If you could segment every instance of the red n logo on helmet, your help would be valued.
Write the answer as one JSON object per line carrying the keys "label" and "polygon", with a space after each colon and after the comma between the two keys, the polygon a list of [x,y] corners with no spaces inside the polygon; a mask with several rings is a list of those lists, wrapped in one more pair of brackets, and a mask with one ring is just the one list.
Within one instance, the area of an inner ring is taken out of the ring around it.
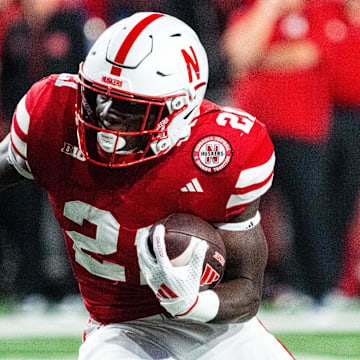
{"label": "red n logo on helmet", "polygon": [[194,71],[196,76],[198,80],[200,79],[200,75],[199,64],[195,53],[192,47],[190,47],[191,52],[193,57],[191,57],[183,48],[181,51],[183,55],[184,59],[186,63],[189,79],[190,84],[193,81],[192,70]]}

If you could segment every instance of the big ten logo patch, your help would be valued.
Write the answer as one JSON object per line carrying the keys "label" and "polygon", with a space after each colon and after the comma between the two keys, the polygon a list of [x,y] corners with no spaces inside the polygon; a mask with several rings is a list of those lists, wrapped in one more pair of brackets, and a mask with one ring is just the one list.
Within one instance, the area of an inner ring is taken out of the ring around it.
{"label": "big ten logo patch", "polygon": [[76,159],[81,161],[85,161],[86,160],[85,157],[81,151],[78,147],[73,145],[66,142],[65,141],[61,150],[64,154],[71,156]]}

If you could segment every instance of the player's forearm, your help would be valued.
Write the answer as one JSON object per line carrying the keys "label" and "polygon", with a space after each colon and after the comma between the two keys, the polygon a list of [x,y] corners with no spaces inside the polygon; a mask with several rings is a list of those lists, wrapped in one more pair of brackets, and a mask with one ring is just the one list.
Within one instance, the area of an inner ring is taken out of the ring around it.
{"label": "player's forearm", "polygon": [[214,321],[246,321],[256,315],[261,301],[264,274],[268,253],[266,240],[261,225],[259,224],[250,230],[233,232],[227,231],[221,231],[222,236],[226,245],[227,253],[227,266],[223,281],[214,289],[219,298],[220,302],[219,309]]}
{"label": "player's forearm", "polygon": [[260,305],[262,292],[261,290],[262,286],[258,286],[248,279],[235,279],[221,284],[214,290],[220,298],[220,304],[217,316],[215,317],[214,321],[229,321],[244,322],[254,317],[257,313]]}

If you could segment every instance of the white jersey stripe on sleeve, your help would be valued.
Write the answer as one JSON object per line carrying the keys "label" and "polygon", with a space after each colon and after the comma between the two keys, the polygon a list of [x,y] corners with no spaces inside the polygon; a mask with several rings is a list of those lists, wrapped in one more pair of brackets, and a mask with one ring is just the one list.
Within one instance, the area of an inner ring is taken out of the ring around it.
{"label": "white jersey stripe on sleeve", "polygon": [[268,178],[273,171],[274,166],[275,162],[275,154],[274,151],[271,157],[266,163],[259,166],[243,170],[240,174],[236,184],[236,188],[244,188],[252,185],[257,184],[262,182]]}
{"label": "white jersey stripe on sleeve", "polygon": [[10,133],[8,136],[10,136],[8,155],[8,160],[21,175],[28,179],[33,179],[32,171],[28,162],[27,155],[27,136],[29,131],[30,119],[30,115],[26,108],[25,100],[27,96],[24,96],[20,101],[17,106],[14,115]]}
{"label": "white jersey stripe on sleeve", "polygon": [[9,163],[13,165],[16,170],[23,176],[28,179],[34,179],[30,166],[27,161],[20,156],[15,150],[11,141],[9,141],[8,158]]}
{"label": "white jersey stripe on sleeve", "polygon": [[258,198],[267,192],[267,190],[271,187],[273,178],[273,176],[271,176],[268,182],[267,182],[261,187],[243,194],[232,194],[230,197],[226,206],[227,209],[237,206],[250,203]]}
{"label": "white jersey stripe on sleeve", "polygon": [[27,143],[20,139],[20,138],[17,134],[14,128],[14,124],[12,125],[11,134],[11,142],[15,150],[25,159],[27,159]]}
{"label": "white jersey stripe on sleeve", "polygon": [[16,120],[22,132],[26,135],[28,135],[29,126],[30,122],[30,116],[26,108],[25,101],[26,96],[24,96],[20,101],[17,106],[16,113]]}

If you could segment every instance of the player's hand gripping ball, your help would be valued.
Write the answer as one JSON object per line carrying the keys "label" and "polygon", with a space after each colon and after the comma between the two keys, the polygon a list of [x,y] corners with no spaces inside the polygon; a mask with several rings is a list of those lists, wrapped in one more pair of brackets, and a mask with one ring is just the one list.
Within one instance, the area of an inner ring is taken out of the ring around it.
{"label": "player's hand gripping ball", "polygon": [[191,258],[194,248],[201,240],[205,240],[208,244],[208,248],[206,253],[203,267],[203,271],[200,282],[200,291],[215,287],[221,280],[225,270],[226,260],[226,251],[224,243],[218,231],[211,225],[199,217],[185,213],[174,213],[154,224],[150,231],[150,235],[148,239],[148,244],[150,252],[155,256],[153,250],[153,231],[157,225],[162,224],[165,228],[165,241],[166,251],[172,265],[178,267],[187,265]]}

